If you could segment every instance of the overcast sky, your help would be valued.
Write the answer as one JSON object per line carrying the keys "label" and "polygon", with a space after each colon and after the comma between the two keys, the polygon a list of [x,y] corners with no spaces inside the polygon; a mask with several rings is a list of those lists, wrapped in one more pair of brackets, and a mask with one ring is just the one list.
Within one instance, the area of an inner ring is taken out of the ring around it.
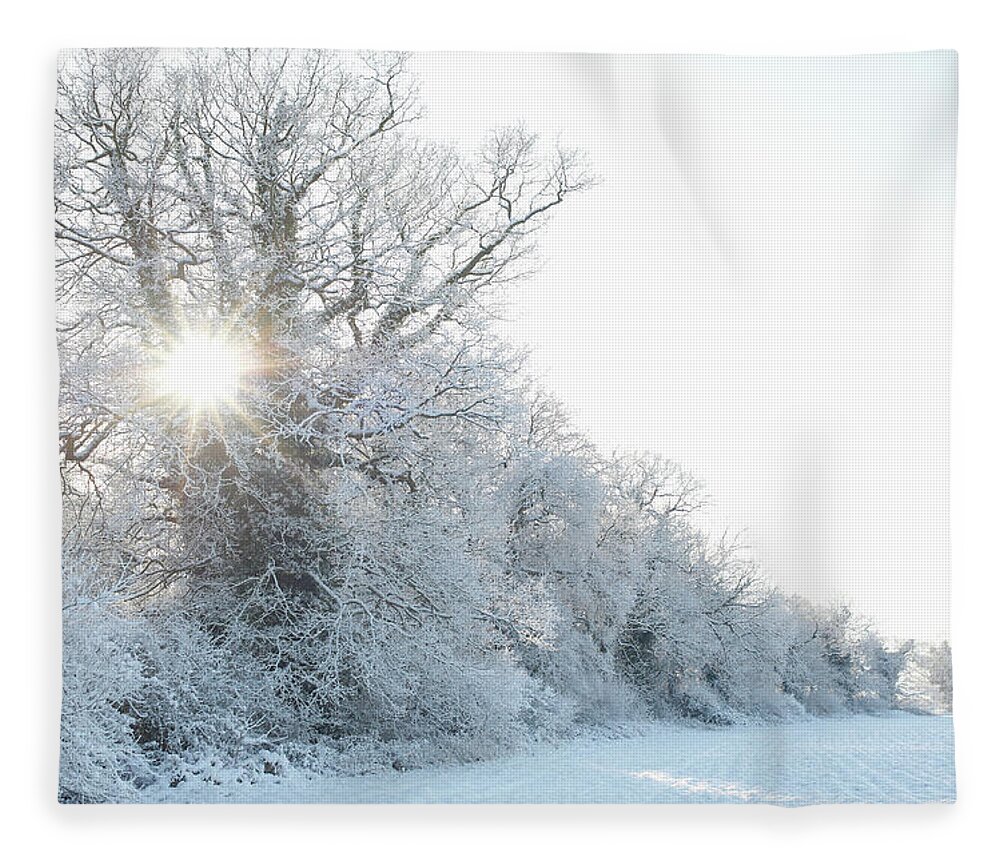
{"label": "overcast sky", "polygon": [[422,133],[470,148],[492,127],[522,120],[529,129],[587,151],[603,184],[560,208],[541,243],[545,266],[520,292],[512,335],[533,347],[533,368],[602,448],[656,452],[675,460],[702,479],[716,502],[707,524],[742,529],[767,574],[779,587],[814,599],[847,598],[887,636],[941,638],[948,634],[948,414],[951,241],[957,58],[949,52],[843,58],[769,59],[544,55],[426,54],[414,57],[425,106]]}

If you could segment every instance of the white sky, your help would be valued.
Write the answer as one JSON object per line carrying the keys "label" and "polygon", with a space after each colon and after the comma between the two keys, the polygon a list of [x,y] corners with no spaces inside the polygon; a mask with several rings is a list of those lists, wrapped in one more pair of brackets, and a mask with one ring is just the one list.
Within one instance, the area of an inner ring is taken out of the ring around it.
{"label": "white sky", "polygon": [[716,502],[708,525],[744,529],[756,556],[776,585],[814,599],[847,598],[887,636],[941,638],[948,636],[948,415],[951,243],[957,57],[948,51],[922,54],[797,59],[660,56],[425,54],[414,57],[425,109],[420,132],[472,148],[491,127],[521,121],[531,130],[587,151],[603,184],[559,208],[541,242],[545,266],[521,291],[513,336],[533,347],[533,368],[602,448],[656,452],[675,460],[702,479]]}

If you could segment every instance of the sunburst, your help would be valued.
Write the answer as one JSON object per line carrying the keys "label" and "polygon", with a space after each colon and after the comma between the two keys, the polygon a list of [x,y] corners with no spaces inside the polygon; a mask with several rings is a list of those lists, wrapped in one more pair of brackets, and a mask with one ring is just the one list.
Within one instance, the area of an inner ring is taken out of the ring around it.
{"label": "sunburst", "polygon": [[217,419],[242,412],[249,382],[260,368],[252,342],[232,325],[193,324],[183,326],[167,337],[161,348],[151,357],[148,384],[153,400],[173,413],[183,414],[193,421],[209,418]]}

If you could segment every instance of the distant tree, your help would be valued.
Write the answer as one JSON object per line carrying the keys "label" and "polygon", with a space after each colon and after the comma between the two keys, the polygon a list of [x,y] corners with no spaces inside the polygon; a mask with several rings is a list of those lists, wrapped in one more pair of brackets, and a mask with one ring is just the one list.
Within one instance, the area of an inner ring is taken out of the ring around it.
{"label": "distant tree", "polygon": [[952,709],[953,693],[952,660],[951,648],[949,641],[944,641],[939,645],[931,650],[930,681],[940,692],[944,709],[950,713]]}
{"label": "distant tree", "polygon": [[900,679],[900,706],[912,710],[936,713],[950,713],[952,709],[952,669],[950,645],[946,640],[937,645],[925,643],[914,645]]}

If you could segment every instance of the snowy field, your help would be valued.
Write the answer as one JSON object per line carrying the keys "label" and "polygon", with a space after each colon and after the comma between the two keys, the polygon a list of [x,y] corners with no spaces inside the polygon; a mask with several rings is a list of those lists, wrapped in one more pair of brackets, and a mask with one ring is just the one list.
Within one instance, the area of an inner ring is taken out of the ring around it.
{"label": "snowy field", "polygon": [[783,725],[706,728],[660,724],[637,728],[635,736],[622,739],[584,738],[556,746],[543,746],[490,761],[348,778],[327,778],[294,774],[250,785],[182,785],[147,798],[154,802],[528,803],[764,803],[790,805],[821,803],[919,803],[955,800],[951,718],[895,714],[891,716],[821,719]]}

